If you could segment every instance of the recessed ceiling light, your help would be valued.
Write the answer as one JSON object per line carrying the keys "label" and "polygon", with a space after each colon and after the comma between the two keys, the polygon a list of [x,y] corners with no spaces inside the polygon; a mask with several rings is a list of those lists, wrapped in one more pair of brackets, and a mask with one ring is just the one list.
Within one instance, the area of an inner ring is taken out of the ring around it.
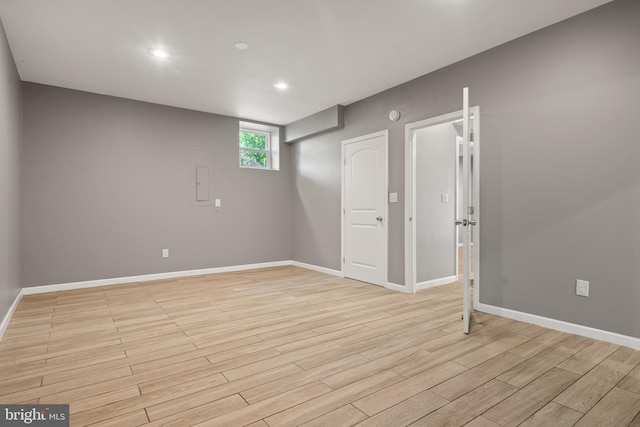
{"label": "recessed ceiling light", "polygon": [[284,82],[278,82],[273,85],[273,86],[278,89],[280,90],[284,90],[288,88],[288,84]]}
{"label": "recessed ceiling light", "polygon": [[248,49],[249,45],[246,43],[242,42],[238,42],[234,44],[234,47],[239,50],[244,50]]}
{"label": "recessed ceiling light", "polygon": [[149,49],[148,53],[155,57],[164,59],[170,57],[170,53],[165,50],[158,48]]}

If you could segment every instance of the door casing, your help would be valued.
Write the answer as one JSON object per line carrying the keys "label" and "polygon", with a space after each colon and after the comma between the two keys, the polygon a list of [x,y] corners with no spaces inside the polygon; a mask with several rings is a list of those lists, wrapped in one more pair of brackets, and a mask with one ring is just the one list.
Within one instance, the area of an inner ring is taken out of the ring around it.
{"label": "door casing", "polygon": [[[413,293],[417,292],[415,221],[416,209],[415,205],[416,195],[415,185],[416,179],[416,167],[415,163],[416,147],[416,131],[423,128],[463,119],[463,110],[454,112],[423,120],[405,125],[405,285],[408,292]],[[479,183],[480,152],[479,148],[480,138],[480,106],[469,107],[469,113],[473,116],[474,150],[474,169],[476,179],[473,180],[473,192],[479,201]],[[474,279],[473,308],[478,309],[480,284],[479,265],[480,247],[479,243],[480,217],[479,206],[475,206],[477,224],[474,230],[474,261],[473,265]]]}

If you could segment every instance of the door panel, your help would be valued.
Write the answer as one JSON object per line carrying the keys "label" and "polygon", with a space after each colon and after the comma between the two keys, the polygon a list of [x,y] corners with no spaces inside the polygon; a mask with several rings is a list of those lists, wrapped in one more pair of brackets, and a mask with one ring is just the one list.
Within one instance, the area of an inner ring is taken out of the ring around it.
{"label": "door panel", "polygon": [[469,332],[471,311],[470,310],[470,241],[471,227],[468,220],[470,209],[470,176],[469,123],[468,88],[463,88],[463,129],[462,160],[463,200],[462,207],[463,221],[462,219],[463,235],[463,332],[468,335]]}
{"label": "door panel", "polygon": [[364,213],[374,211],[378,208],[376,198],[378,195],[376,191],[377,187],[379,187],[380,173],[378,166],[381,154],[376,147],[371,148],[367,147],[361,148],[354,144],[347,145],[347,159],[349,167],[348,171],[351,185],[350,204],[353,211]]}
{"label": "door panel", "polygon": [[351,263],[358,266],[375,269],[378,263],[377,244],[378,235],[376,228],[377,224],[371,224],[373,225],[351,223],[351,234],[352,242],[356,242],[357,250],[352,250],[351,255]]}
{"label": "door panel", "polygon": [[[463,124],[462,147],[462,183],[463,191],[462,210],[461,215],[456,222],[462,229],[463,241],[463,332],[469,334],[472,302],[471,297],[471,285],[473,280],[477,280],[479,250],[478,239],[478,212],[479,204],[478,200],[479,194],[478,187],[479,171],[477,154],[478,150],[479,109],[475,108],[475,116],[471,116],[468,104],[468,88],[463,88]],[[474,301],[477,301],[478,288],[476,286]],[[472,246],[475,240],[474,250],[472,255]]]}
{"label": "door panel", "polygon": [[348,277],[382,286],[386,285],[387,265],[386,193],[387,171],[387,133],[383,132],[343,142],[344,170],[343,168],[343,274]]}

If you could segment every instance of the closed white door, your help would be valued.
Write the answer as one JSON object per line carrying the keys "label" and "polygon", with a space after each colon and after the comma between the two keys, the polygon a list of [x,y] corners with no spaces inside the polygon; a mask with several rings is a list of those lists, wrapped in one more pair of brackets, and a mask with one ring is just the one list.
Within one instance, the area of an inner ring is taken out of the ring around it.
{"label": "closed white door", "polygon": [[387,280],[387,159],[388,131],[377,133],[343,141],[343,233],[343,275],[347,277],[385,287]]}

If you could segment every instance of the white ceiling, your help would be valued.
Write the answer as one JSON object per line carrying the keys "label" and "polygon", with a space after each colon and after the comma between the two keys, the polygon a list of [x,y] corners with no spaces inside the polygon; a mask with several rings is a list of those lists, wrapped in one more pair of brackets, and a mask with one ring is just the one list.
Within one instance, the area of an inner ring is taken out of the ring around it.
{"label": "white ceiling", "polygon": [[[0,0],[0,14],[21,78],[28,81],[279,124],[286,124],[336,104],[346,105],[602,4],[608,0],[223,0]],[[148,49],[163,46],[173,55],[165,61],[149,56]],[[281,79],[291,85],[287,91],[278,91],[272,85]],[[233,47],[235,42],[246,42],[250,48],[242,52]]]}

